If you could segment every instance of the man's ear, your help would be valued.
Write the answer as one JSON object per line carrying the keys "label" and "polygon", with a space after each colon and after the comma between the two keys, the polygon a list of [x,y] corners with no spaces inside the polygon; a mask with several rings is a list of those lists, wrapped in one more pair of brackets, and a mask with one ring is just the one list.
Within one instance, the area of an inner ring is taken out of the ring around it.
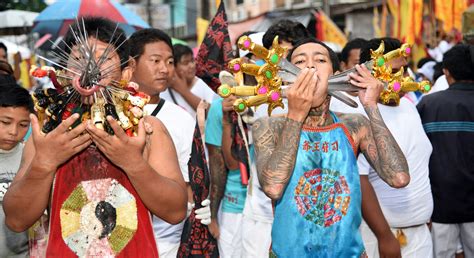
{"label": "man's ear", "polygon": [[128,64],[122,71],[122,80],[129,81],[132,79],[134,71],[135,71],[136,67],[136,63],[135,59],[130,57],[128,63]]}
{"label": "man's ear", "polygon": [[445,68],[442,69],[444,75],[447,77],[451,75],[450,74],[449,71]]}
{"label": "man's ear", "polygon": [[450,85],[455,82],[455,80],[451,75],[448,69],[444,68],[442,70],[444,74],[446,77],[446,79],[448,83],[448,85]]}
{"label": "man's ear", "polygon": [[342,71],[346,70],[346,65],[344,61],[340,61],[340,68]]}

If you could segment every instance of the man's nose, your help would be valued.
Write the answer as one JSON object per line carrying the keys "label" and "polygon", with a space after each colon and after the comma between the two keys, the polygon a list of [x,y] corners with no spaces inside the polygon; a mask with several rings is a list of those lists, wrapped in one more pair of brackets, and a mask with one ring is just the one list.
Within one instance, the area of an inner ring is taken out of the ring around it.
{"label": "man's nose", "polygon": [[16,136],[18,133],[18,126],[15,124],[13,124],[9,126],[8,130],[8,134],[11,135]]}
{"label": "man's nose", "polygon": [[158,72],[163,73],[168,73],[169,71],[169,69],[165,62],[160,62],[158,66]]}

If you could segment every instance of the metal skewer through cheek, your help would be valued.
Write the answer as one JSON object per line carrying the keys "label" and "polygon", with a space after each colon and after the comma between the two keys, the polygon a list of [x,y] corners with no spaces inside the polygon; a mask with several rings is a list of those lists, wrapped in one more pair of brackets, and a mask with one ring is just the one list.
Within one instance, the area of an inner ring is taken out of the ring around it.
{"label": "metal skewer through cheek", "polygon": [[[58,72],[54,68],[47,66],[34,69],[30,71],[33,76],[38,77],[51,76],[62,79],[61,83],[55,80],[58,84],[55,89],[50,89],[46,92],[41,89],[33,94],[36,109],[46,119],[42,127],[43,132],[47,133],[54,129],[61,121],[74,113],[81,113],[81,120],[92,119],[97,128],[104,129],[109,133],[114,134],[104,117],[111,115],[129,136],[135,136],[139,121],[144,115],[143,108],[149,101],[150,97],[139,91],[138,85],[129,83],[113,77],[121,71],[121,67],[128,62],[128,58],[119,62],[109,62],[112,53],[119,55],[119,49],[127,40],[121,36],[115,36],[118,32],[117,25],[109,41],[99,57],[97,52],[98,46],[98,31],[94,34],[88,35],[84,21],[76,21],[76,26],[70,25],[71,34],[73,42],[69,45],[65,41],[61,40],[66,47],[53,54],[57,62],[42,56],[40,58],[61,68]],[[90,89],[95,86],[94,91],[83,92],[80,88]],[[91,38],[96,40],[90,42]],[[79,79],[78,83],[73,81]],[[81,93],[88,93],[82,96]],[[125,40],[119,43],[121,39]]]}

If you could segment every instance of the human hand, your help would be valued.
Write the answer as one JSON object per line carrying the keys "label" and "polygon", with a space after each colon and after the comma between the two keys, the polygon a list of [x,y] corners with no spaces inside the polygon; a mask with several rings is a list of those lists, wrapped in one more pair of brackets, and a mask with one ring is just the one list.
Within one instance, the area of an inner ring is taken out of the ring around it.
{"label": "human hand", "polygon": [[[205,200],[201,202],[202,208],[198,209],[195,210],[196,218],[200,220],[202,225],[207,225],[211,224],[211,218],[210,201],[209,199],[205,199]],[[194,208],[194,203],[193,206]]]}
{"label": "human hand", "polygon": [[32,135],[35,148],[35,161],[40,163],[42,167],[50,171],[56,171],[59,166],[76,154],[80,152],[90,145],[92,142],[90,135],[85,131],[86,123],[82,123],[70,131],[69,129],[76,121],[80,117],[79,114],[74,114],[65,120],[61,122],[61,124],[53,130],[47,134],[43,133],[39,124],[38,119],[33,113],[30,116],[32,128]]}
{"label": "human hand", "polygon": [[216,220],[214,220],[216,219],[212,220],[210,224],[208,226],[209,231],[214,238],[217,239],[219,238],[220,234],[219,226],[218,225]]}
{"label": "human hand", "polygon": [[401,250],[399,242],[391,232],[390,231],[387,235],[378,239],[378,246],[380,258],[401,258]]}
{"label": "human hand", "polygon": [[140,161],[144,160],[143,155],[146,139],[146,132],[143,118],[139,120],[138,129],[138,135],[133,137],[127,136],[126,134],[117,122],[111,116],[107,116],[107,121],[113,130],[115,135],[111,135],[106,132],[95,127],[91,121],[89,121],[86,128],[91,136],[93,141],[96,145],[112,163],[123,169],[126,172]]}
{"label": "human hand", "polygon": [[222,103],[222,107],[223,113],[233,112],[232,111],[234,110],[233,105],[237,97],[233,95],[232,95],[228,97],[223,99]]}
{"label": "human hand", "polygon": [[21,53],[19,52],[15,53],[13,56],[15,66],[16,64],[20,64],[22,61]]}
{"label": "human hand", "polygon": [[298,76],[294,84],[289,88],[287,92],[288,104],[288,118],[299,122],[303,122],[306,118],[312,106],[313,101],[316,91],[319,78],[317,72],[315,68],[305,68]]}
{"label": "human hand", "polygon": [[151,134],[153,133],[153,128],[151,124],[146,121],[146,117],[142,118],[144,119],[144,125],[146,134],[150,135]]}
{"label": "human hand", "polygon": [[356,65],[355,68],[358,73],[350,73],[349,75],[350,79],[350,83],[355,86],[362,88],[359,92],[359,98],[361,102],[364,106],[372,105],[376,105],[378,101],[380,94],[384,88],[383,83],[379,80],[372,76],[371,72],[363,65]]}

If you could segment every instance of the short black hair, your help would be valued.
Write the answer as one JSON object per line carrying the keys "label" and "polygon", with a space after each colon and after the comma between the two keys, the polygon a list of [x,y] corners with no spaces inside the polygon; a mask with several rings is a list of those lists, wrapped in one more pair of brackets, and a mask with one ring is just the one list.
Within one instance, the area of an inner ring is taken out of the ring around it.
{"label": "short black hair", "polygon": [[0,107],[24,107],[32,113],[34,112],[34,105],[31,96],[28,91],[14,82],[7,85],[0,86]]}
{"label": "short black hair", "polygon": [[11,86],[12,84],[16,84],[16,80],[14,76],[14,72],[13,69],[10,64],[3,60],[0,60],[0,87],[5,86]]}
{"label": "short black hair", "polygon": [[145,29],[139,30],[132,34],[130,38],[129,37],[129,42],[130,46],[133,46],[130,51],[130,55],[134,58],[138,60],[144,52],[145,46],[150,43],[163,42],[169,46],[173,53],[173,47],[171,39],[164,31],[158,29],[152,28]]}
{"label": "short black hair", "polygon": [[4,74],[13,75],[14,72],[12,66],[7,62],[3,60],[0,60],[0,74]]}
{"label": "short black hair", "polygon": [[398,39],[387,37],[383,37],[385,38],[375,38],[368,41],[361,50],[359,63],[362,64],[371,59],[370,52],[370,50],[376,50],[379,46],[382,41],[384,42],[384,53],[387,53],[393,50],[395,50],[401,47],[401,43]]}
{"label": "short black hair", "polygon": [[315,43],[320,45],[326,48],[329,54],[329,57],[332,64],[333,72],[337,72],[340,68],[339,61],[337,55],[332,49],[322,42],[316,39],[311,37],[308,37],[296,42],[293,46],[293,47],[289,52],[287,56],[287,60],[291,61],[291,57],[295,49],[302,45],[309,43]]}
{"label": "short black hair", "polygon": [[344,47],[341,52],[340,59],[340,61],[347,63],[349,56],[351,50],[356,49],[362,49],[368,41],[364,39],[360,38],[356,38],[348,42]]}
{"label": "short black hair", "polygon": [[299,22],[297,22],[290,20],[284,19],[275,23],[267,30],[263,36],[262,41],[264,47],[268,49],[272,44],[275,36],[278,36],[280,42],[284,40],[291,43],[294,46],[296,42],[308,37],[309,37],[309,33],[305,26]]}
{"label": "short black hair", "polygon": [[7,53],[7,49],[6,45],[2,42],[0,42],[0,49],[4,49],[5,53]]}
{"label": "short black hair", "polygon": [[440,77],[443,75],[443,66],[441,62],[437,62],[433,68],[434,70],[433,78],[433,82],[434,82]]}
{"label": "short black hair", "polygon": [[70,49],[66,46],[72,47],[73,46],[79,44],[77,43],[72,30],[74,30],[74,33],[87,33],[87,35],[105,43],[111,43],[115,47],[120,58],[120,62],[122,63],[121,68],[125,68],[128,64],[127,60],[129,59],[129,47],[126,36],[125,32],[119,27],[117,27],[117,23],[105,18],[99,17],[86,17],[81,18],[73,24],[71,26],[65,36],[64,39],[65,44],[64,49],[67,53],[70,53]]}
{"label": "short black hair", "polygon": [[173,56],[175,61],[175,65],[176,65],[180,62],[182,57],[188,55],[189,55],[193,56],[193,52],[191,48],[188,46],[181,44],[175,44],[173,47]]}
{"label": "short black hair", "polygon": [[451,76],[457,81],[474,81],[474,46],[464,44],[460,44],[455,46],[445,53],[443,57],[443,68],[448,70]]}

